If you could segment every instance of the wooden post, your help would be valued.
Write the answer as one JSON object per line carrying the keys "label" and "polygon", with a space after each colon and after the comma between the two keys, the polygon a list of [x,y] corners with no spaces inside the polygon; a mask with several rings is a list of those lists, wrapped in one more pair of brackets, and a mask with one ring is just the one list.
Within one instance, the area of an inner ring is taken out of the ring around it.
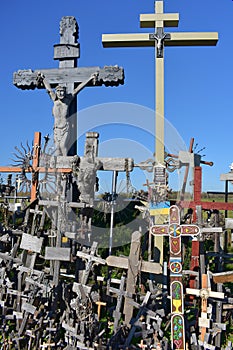
{"label": "wooden post", "polygon": [[[33,156],[32,169],[36,169],[38,168],[39,167],[39,163],[41,146],[41,133],[39,132],[35,132],[34,137],[33,152]],[[38,174],[37,170],[33,171],[35,172],[32,172],[32,176],[31,195],[31,202],[32,202],[37,198],[38,182],[38,178],[39,174]]]}

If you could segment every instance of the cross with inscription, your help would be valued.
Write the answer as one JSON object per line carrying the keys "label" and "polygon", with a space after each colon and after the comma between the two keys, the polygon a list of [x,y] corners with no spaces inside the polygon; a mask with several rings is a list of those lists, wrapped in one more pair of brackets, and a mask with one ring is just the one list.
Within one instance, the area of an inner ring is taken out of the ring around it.
{"label": "cross with inscription", "polygon": [[54,59],[59,61],[59,69],[24,70],[20,70],[14,73],[13,84],[20,89],[25,89],[46,88],[54,103],[53,110],[53,114],[55,119],[54,126],[54,141],[60,155],[73,155],[77,154],[77,102],[76,95],[86,86],[92,86],[97,85],[116,86],[123,83],[124,77],[123,69],[116,66],[105,66],[104,68],[96,67],[77,67],[77,58],[79,58],[79,43],[77,43],[78,33],[78,25],[75,18],[70,16],[66,16],[61,18],[60,27],[60,44],[54,45]]}
{"label": "cross with inscription", "polygon": [[180,32],[168,33],[164,33],[164,27],[178,27],[179,15],[178,13],[164,13],[163,8],[163,0],[155,1],[155,13],[149,14],[140,14],[140,23],[141,27],[146,28],[154,27],[156,31],[154,33],[112,34],[102,34],[102,42],[104,47],[155,47],[156,57],[156,62],[155,66],[156,72],[156,112],[155,116],[156,122],[155,139],[156,160],[160,163],[164,164],[164,46],[193,46],[216,45],[218,38],[218,33],[205,32],[195,33],[190,32],[186,33],[178,33]]}
{"label": "cross with inscription", "polygon": [[184,308],[183,303],[183,292],[182,277],[181,236],[195,236],[199,234],[200,230],[198,226],[194,225],[180,225],[180,212],[178,206],[172,205],[169,210],[169,225],[155,225],[151,227],[150,231],[154,236],[158,235],[163,236],[169,236],[170,256],[169,266],[170,272],[170,279],[171,285],[170,289],[171,301],[171,312],[172,316],[171,320],[172,346],[173,349],[185,349],[185,339],[183,311]]}

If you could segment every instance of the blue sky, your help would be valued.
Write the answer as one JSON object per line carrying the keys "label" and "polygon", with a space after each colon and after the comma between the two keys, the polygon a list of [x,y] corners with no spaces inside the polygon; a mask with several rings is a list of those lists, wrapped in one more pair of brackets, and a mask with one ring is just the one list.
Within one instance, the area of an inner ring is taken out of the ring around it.
{"label": "blue sky", "polygon": [[[58,66],[58,62],[53,60],[53,45],[59,43],[59,22],[63,16],[75,16],[79,25],[79,40],[81,48],[81,56],[78,63],[80,67],[90,66],[119,65],[125,69],[125,85],[118,87],[97,87],[84,89],[78,97],[79,119],[79,133],[96,127],[100,133],[100,146],[101,156],[105,156],[107,150],[114,149],[117,156],[129,156],[137,159],[139,153],[147,159],[153,152],[153,144],[154,122],[150,112],[154,110],[154,75],[154,50],[150,48],[119,48],[109,49],[102,47],[101,38],[102,33],[129,33],[152,32],[154,29],[140,29],[139,17],[141,13],[154,13],[154,0],[122,0],[115,1],[107,0],[96,1],[82,0],[54,0],[34,2],[27,0],[9,0],[1,3],[1,19],[2,23],[1,38],[0,79],[1,110],[0,164],[5,165],[10,164],[14,146],[32,142],[34,131],[40,131],[43,135],[52,134],[53,118],[51,113],[52,103],[44,90],[22,91],[13,86],[13,72],[22,69],[32,69],[53,68]],[[216,47],[165,47],[165,117],[170,129],[175,131],[174,149],[171,142],[172,137],[168,131],[167,139],[172,151],[176,152],[188,145],[191,137],[195,137],[196,150],[207,147],[201,154],[207,155],[202,159],[215,162],[213,167],[203,166],[203,191],[224,190],[224,184],[219,180],[220,174],[228,172],[233,159],[231,148],[233,103],[232,90],[233,73],[232,66],[233,16],[233,2],[229,0],[164,0],[165,12],[176,12],[180,14],[179,28],[167,28],[166,31],[213,31],[219,33],[219,41]],[[80,136],[79,154],[82,155],[84,137]],[[119,112],[119,121],[113,112],[120,103],[121,108]],[[137,111],[135,123],[127,113],[134,114],[134,107]],[[140,144],[141,152],[137,151],[136,144]],[[96,108],[106,115],[96,113]],[[87,116],[91,121],[90,126],[87,122]],[[143,181],[137,179],[137,186]],[[132,147],[128,146],[129,138]]]}

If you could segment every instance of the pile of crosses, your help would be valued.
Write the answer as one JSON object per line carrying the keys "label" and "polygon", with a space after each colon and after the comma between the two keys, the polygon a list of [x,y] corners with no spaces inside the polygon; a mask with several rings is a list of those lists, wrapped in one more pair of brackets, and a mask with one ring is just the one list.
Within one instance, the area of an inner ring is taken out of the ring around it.
{"label": "pile of crosses", "polygon": [[[130,348],[133,338],[142,339],[150,345],[162,341],[163,335],[161,328],[162,321],[166,318],[163,303],[165,293],[155,285],[152,277],[147,279],[148,290],[139,283],[141,273],[152,276],[163,273],[158,263],[143,260],[141,250],[142,234],[139,230],[132,233],[129,257],[116,257],[111,255],[104,259],[97,255],[98,243],[90,238],[92,230],[90,211],[93,207],[94,195],[94,187],[86,186],[84,182],[77,200],[73,202],[68,200],[69,177],[64,174],[72,175],[73,181],[83,171],[90,173],[93,168],[96,181],[96,164],[110,168],[109,159],[95,157],[98,135],[94,133],[87,133],[85,148],[85,156],[78,160],[74,157],[55,156],[57,167],[54,176],[56,184],[56,198],[51,199],[51,192],[48,192],[49,199],[44,198],[44,192],[37,191],[40,183],[38,176],[31,179],[31,192],[28,205],[19,210],[19,204],[24,203],[25,197],[15,195],[16,189],[9,180],[2,193],[2,208],[3,216],[0,234],[1,250],[0,254],[1,264],[1,314],[2,332],[1,345],[6,348],[27,349],[51,348],[62,349],[79,349]],[[44,155],[40,156],[40,133],[35,133],[32,165],[28,172],[37,173],[41,171],[49,173],[55,167],[44,166]],[[132,159],[115,159],[110,165],[117,171],[126,171],[125,164],[132,170]],[[106,265],[110,271],[104,276],[98,275],[98,265]],[[123,273],[120,279],[112,278],[114,266]],[[54,162],[54,156],[45,155],[47,161]],[[21,168],[15,168],[11,170],[23,172]],[[92,160],[87,167],[87,160]],[[93,154],[87,153],[91,149]],[[43,193],[43,199],[39,198]],[[21,212],[21,218],[17,213]]]}
{"label": "pile of crosses", "polygon": [[[214,226],[202,220],[202,209],[233,210],[232,203],[209,203],[201,202],[201,159],[190,150],[164,162],[163,118],[159,117],[156,127],[156,159],[138,164],[141,169],[153,171],[153,183],[147,181],[148,191],[146,205],[137,207],[142,210],[147,229],[145,235],[140,228],[131,232],[130,252],[128,256],[114,256],[110,245],[108,256],[98,255],[98,242],[92,234],[93,207],[98,183],[97,171],[124,172],[128,175],[134,168],[134,161],[130,158],[98,158],[98,132],[88,132],[86,136],[84,156],[78,156],[76,150],[76,95],[87,86],[115,86],[124,83],[124,70],[116,66],[77,68],[79,45],[77,41],[77,24],[74,17],[63,17],[60,25],[61,43],[54,46],[54,58],[59,60],[59,68],[35,71],[29,70],[19,71],[14,74],[14,86],[23,89],[45,88],[54,102],[54,153],[49,153],[41,144],[41,133],[35,132],[33,150],[16,149],[17,167],[1,167],[0,172],[10,173],[7,184],[0,187],[2,216],[0,230],[0,295],[1,349],[141,349],[232,349],[231,342],[223,346],[223,339],[227,332],[226,326],[232,324],[232,292],[226,283],[232,282],[233,272],[224,272],[225,263],[233,257],[225,252],[224,236],[226,227],[218,226],[218,211]],[[201,33],[188,36],[181,33],[164,33],[164,26],[177,26],[178,14],[163,14],[163,1],[156,1],[156,14],[142,16],[141,21],[145,27],[156,27],[156,33],[145,35],[127,35],[127,41],[123,34],[117,37],[104,35],[103,41],[105,46],[147,45],[155,47],[157,68],[162,70],[164,45],[216,45],[216,35]],[[194,166],[194,200],[188,204],[182,199],[175,205],[170,205],[167,199],[167,170]],[[163,74],[158,74],[156,79],[158,104],[157,115],[163,116],[163,94],[160,88],[163,84]],[[18,196],[17,192],[21,182],[30,187],[30,196]],[[214,242],[214,250],[207,251],[207,239]],[[167,257],[164,253],[162,235],[167,240]],[[16,185],[12,185],[12,173],[18,174]],[[187,215],[183,215],[183,208],[193,209]],[[187,270],[183,269],[184,260],[189,265]],[[149,255],[145,259],[145,245]],[[191,255],[187,247],[191,242]]]}
{"label": "pile of crosses", "polygon": [[[232,272],[226,273],[218,272],[224,269],[224,259],[232,259],[232,255],[223,253],[221,238],[223,227],[210,227],[202,222],[198,225],[181,222],[179,208],[174,204],[167,209],[167,223],[151,225],[149,234],[153,237],[160,235],[169,237],[169,255],[168,270],[155,260],[155,255],[148,261],[143,259],[142,234],[139,230],[132,233],[129,256],[118,256],[110,255],[104,259],[98,255],[98,243],[94,241],[86,244],[85,236],[91,235],[88,225],[84,231],[84,225],[80,218],[72,223],[67,220],[68,212],[80,205],[84,217],[84,209],[89,209],[82,202],[54,201],[37,198],[24,209],[24,215],[20,225],[12,221],[2,223],[0,236],[1,250],[0,256],[1,262],[0,272],[1,278],[0,300],[1,310],[1,345],[7,349],[140,349],[170,349],[173,345],[173,349],[230,349],[231,345],[221,348],[221,342],[226,331],[226,323],[232,320],[232,302],[231,291],[223,284],[232,280]],[[182,270],[182,237],[192,238],[192,244],[189,270]],[[205,236],[211,239],[215,238],[215,248],[213,252],[204,251]],[[108,273],[100,275],[99,266],[108,266]],[[210,268],[211,262],[208,257],[214,258],[216,269]],[[7,192],[4,198],[5,207],[10,197]],[[122,276],[114,279],[114,269]],[[45,225],[49,220],[51,225]]]}

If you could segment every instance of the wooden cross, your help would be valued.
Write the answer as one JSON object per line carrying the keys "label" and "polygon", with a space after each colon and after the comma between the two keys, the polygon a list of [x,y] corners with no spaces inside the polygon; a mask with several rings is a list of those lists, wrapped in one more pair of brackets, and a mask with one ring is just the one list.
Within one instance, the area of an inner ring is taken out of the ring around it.
{"label": "wooden cross", "polygon": [[32,202],[37,198],[38,180],[38,171],[40,154],[41,142],[41,133],[39,132],[35,132],[34,135],[33,153],[33,157],[32,166],[26,169],[24,169],[17,167],[0,167],[0,172],[9,173],[20,173],[23,171],[32,173],[31,189],[31,193],[30,197]]}
{"label": "wooden cross", "polygon": [[201,297],[201,318],[199,318],[199,326],[201,327],[201,331],[200,340],[204,341],[205,336],[206,332],[206,328],[210,328],[210,322],[207,316],[207,302],[209,297],[217,298],[220,299],[224,299],[224,293],[211,291],[211,287],[209,286],[208,285],[208,275],[203,273],[202,278],[202,289],[198,290],[199,289],[186,288],[186,293],[188,294],[195,295]]}
{"label": "wooden cross", "polygon": [[148,290],[145,296],[141,305],[137,304],[139,303],[131,302],[132,306],[135,306],[139,308],[139,310],[132,326],[129,333],[125,343],[126,349],[130,344],[136,330],[137,326],[136,327],[137,322],[140,318],[145,312],[146,306],[148,304],[151,294]]}
{"label": "wooden cross", "polygon": [[98,306],[97,309],[98,320],[100,320],[101,312],[101,308],[102,306],[106,306],[106,302],[97,301],[94,303]]}
{"label": "wooden cross", "polygon": [[181,248],[181,236],[195,236],[199,234],[200,230],[198,226],[194,225],[180,225],[180,212],[178,206],[172,205],[169,210],[169,225],[155,225],[151,227],[150,231],[154,236],[158,235],[163,236],[169,236],[170,256],[169,266],[170,270],[170,275],[171,285],[170,289],[171,301],[171,309],[172,317],[171,321],[172,333],[172,346],[176,349],[185,349],[185,343],[183,311],[183,296],[182,273]]}
{"label": "wooden cross", "polygon": [[[121,308],[123,296],[127,296],[127,292],[124,290],[125,282],[125,278],[126,277],[122,276],[120,281],[120,285],[119,289],[115,288],[111,286],[109,287],[108,291],[117,295],[117,302],[115,310],[113,311],[114,323],[114,331],[115,335],[118,329],[118,328],[121,315]],[[110,282],[114,281],[112,280],[112,278]]]}
{"label": "wooden cross", "polygon": [[53,347],[56,347],[57,346],[56,343],[51,343],[50,340],[50,338],[48,343],[44,343],[41,345],[40,346],[41,349],[46,350],[44,349],[49,349],[50,350],[52,346]]}
{"label": "wooden cross", "polygon": [[78,251],[76,255],[81,258],[86,260],[86,268],[82,275],[81,280],[81,284],[86,284],[91,270],[93,264],[100,264],[105,265],[106,263],[107,262],[103,259],[97,256],[95,256],[97,249],[98,242],[93,242],[91,249],[89,254],[81,251]]}
{"label": "wooden cross", "polygon": [[195,210],[196,210],[196,206],[200,205],[204,210],[210,209],[223,210],[227,211],[228,210],[233,210],[233,203],[225,202],[208,202],[204,201],[201,199],[202,187],[202,167],[200,166],[195,166],[194,169],[194,187],[193,194],[194,192],[194,197],[192,201],[188,201],[182,200],[176,203],[181,207],[184,208],[192,208],[194,211],[194,216],[193,221],[197,220],[196,219]]}
{"label": "wooden cross", "polygon": [[[59,87],[60,90],[65,87],[65,99],[62,100],[66,103],[68,97],[71,98],[66,107],[67,111],[66,120],[67,125],[63,127],[69,130],[69,139],[66,140],[66,145],[64,146],[63,155],[73,155],[77,154],[77,102],[75,96],[78,92],[86,86],[102,85],[115,86],[123,83],[124,77],[123,70],[117,66],[107,66],[103,68],[97,67],[77,67],[77,60],[79,57],[78,29],[78,25],[75,18],[70,16],[66,16],[61,18],[60,27],[60,43],[54,46],[54,59],[59,61],[59,69],[26,70],[20,70],[14,73],[13,84],[20,89],[25,89],[46,88],[52,99],[56,98],[54,92],[50,89]],[[94,73],[96,79],[92,79]],[[38,73],[41,78],[42,79],[38,79]],[[53,109],[54,117],[55,115],[55,110]],[[44,76],[45,81],[42,81]]]}
{"label": "wooden cross", "polygon": [[125,34],[103,34],[102,41],[104,47],[141,47],[150,46],[155,48],[156,54],[156,94],[155,98],[156,102],[156,116],[155,114],[156,123],[155,127],[156,143],[155,147],[156,153],[156,158],[159,163],[164,163],[164,51],[164,46],[191,46],[216,45],[218,38],[218,33],[178,33],[180,32],[168,33],[164,33],[164,27],[178,27],[179,14],[175,13],[163,13],[163,1],[155,1],[155,13],[151,14],[144,14],[140,15],[140,21],[141,27],[147,28],[155,27],[155,33]]}
{"label": "wooden cross", "polygon": [[[74,164],[74,156],[69,156],[65,157],[61,156],[55,157],[51,156],[48,166],[40,166],[41,132],[34,132],[33,159],[32,165],[28,169],[23,169],[20,167],[16,167],[0,166],[0,173],[21,173],[23,170],[27,173],[32,173],[32,180],[30,202],[33,203],[37,199],[39,179],[39,173],[55,173],[59,174],[61,173],[68,174],[76,171]],[[80,157],[80,163],[78,166],[79,175],[88,168],[87,163],[94,168],[97,163],[96,170],[109,171],[118,171],[120,172],[125,171],[132,172],[134,165],[132,158],[106,158],[96,157],[98,152],[98,133],[90,132],[86,134],[85,153],[84,157]],[[90,194],[88,195],[85,190],[88,186],[88,184],[83,184],[83,188],[84,190],[82,195],[85,203],[88,198],[91,206],[94,199],[90,195],[94,192],[92,188],[89,188]],[[90,161],[90,145],[94,150],[93,161]],[[81,183],[81,178],[78,182]]]}
{"label": "wooden cross", "polygon": [[132,299],[128,296],[132,295],[132,297],[135,293],[138,276],[141,271],[156,274],[160,274],[162,271],[160,264],[157,263],[140,260],[141,233],[142,232],[136,231],[132,234],[131,243],[129,258],[125,257],[111,256],[107,257],[106,261],[108,266],[111,266],[126,269],[128,270],[126,288],[127,295],[125,298],[124,310],[123,312],[125,316],[125,322],[127,326],[129,326],[133,313],[133,306],[131,302]]}
{"label": "wooden cross", "polygon": [[40,132],[36,132],[34,133],[33,154],[33,159],[32,164],[29,168],[25,169],[19,167],[15,167],[1,166],[0,168],[0,172],[3,173],[20,173],[25,170],[25,173],[32,173],[31,187],[30,202],[32,203],[37,199],[39,174],[41,172],[46,172],[52,173],[56,172],[71,173],[72,169],[70,166],[68,169],[63,166],[59,169],[60,168],[54,168],[50,167],[46,169],[45,167],[40,167],[40,161],[41,139],[41,134]]}

